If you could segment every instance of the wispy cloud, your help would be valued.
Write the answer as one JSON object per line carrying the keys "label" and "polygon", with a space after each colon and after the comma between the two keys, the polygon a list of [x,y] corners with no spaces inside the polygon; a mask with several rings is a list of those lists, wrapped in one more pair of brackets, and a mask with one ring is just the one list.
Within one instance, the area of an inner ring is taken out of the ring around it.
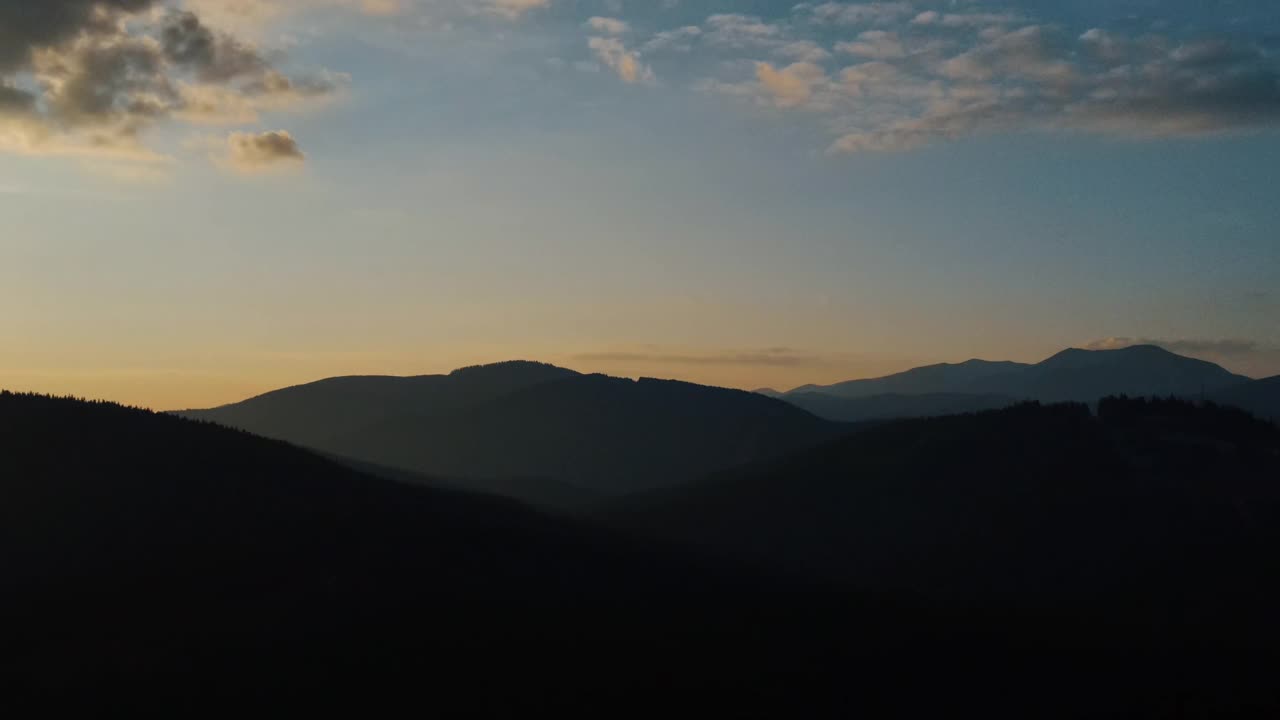
{"label": "wispy cloud", "polygon": [[[1146,28],[1128,31],[1097,27],[1072,30],[1066,25],[969,3],[945,5],[922,2],[800,3],[790,17],[769,19],[739,14],[712,14],[700,28],[705,47],[728,59],[719,73],[696,84],[700,88],[755,99],[760,106],[822,113],[834,136],[829,148],[836,152],[899,151],[977,135],[1028,131],[1085,133],[1135,139],[1204,136],[1280,128],[1280,57],[1249,38],[1163,35]],[[804,49],[791,65],[772,58],[785,56],[783,48]],[[751,67],[753,77],[731,76]]]}
{"label": "wispy cloud", "polygon": [[631,84],[656,84],[656,76],[652,68],[643,61],[637,51],[630,49],[620,40],[614,37],[591,37],[588,41],[588,45],[601,63],[612,69],[625,82]]}

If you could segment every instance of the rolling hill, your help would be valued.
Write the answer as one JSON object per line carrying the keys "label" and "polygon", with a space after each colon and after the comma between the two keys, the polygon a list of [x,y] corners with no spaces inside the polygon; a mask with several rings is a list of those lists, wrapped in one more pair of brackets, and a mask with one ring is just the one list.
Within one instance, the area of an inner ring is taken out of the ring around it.
{"label": "rolling hill", "polygon": [[333,439],[391,418],[441,416],[498,398],[508,393],[545,382],[577,376],[576,372],[539,363],[518,361],[459,369],[449,374],[410,377],[366,376],[332,378],[274,391],[244,401],[210,410],[186,410],[175,413],[193,419],[205,420],[310,447],[323,447]]}
{"label": "rolling hill", "polygon": [[844,426],[819,419],[784,402],[744,392],[669,381],[624,379],[578,373],[530,363],[510,363],[428,378],[341,379],[290,389],[219,409],[181,412],[184,417],[210,421],[293,442],[342,457],[448,479],[454,485],[502,493],[558,507],[574,486],[588,495],[621,494],[694,479],[705,474],[813,445],[848,431]]}

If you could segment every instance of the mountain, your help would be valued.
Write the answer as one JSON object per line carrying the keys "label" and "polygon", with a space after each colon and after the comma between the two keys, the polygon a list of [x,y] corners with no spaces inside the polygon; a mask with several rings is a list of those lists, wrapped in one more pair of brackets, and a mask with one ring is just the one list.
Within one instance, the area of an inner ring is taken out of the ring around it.
{"label": "mountain", "polygon": [[1264,418],[1280,423],[1280,375],[1229,387],[1210,393],[1210,399],[1221,404],[1242,408]]}
{"label": "mountain", "polygon": [[916,395],[891,394],[849,398],[813,392],[793,394],[784,398],[789,402],[820,417],[837,422],[863,422],[877,420],[928,417],[967,413],[1007,407],[1018,402],[1009,396],[990,394],[932,393]]}
{"label": "mountain", "polygon": [[[975,360],[955,365],[937,365],[919,368],[883,378],[853,381],[830,386],[804,386],[784,395],[784,399],[808,398],[810,407],[814,402],[809,396],[819,394],[848,399],[859,399],[877,396],[932,395],[997,396],[1045,402],[1095,402],[1106,395],[1201,397],[1206,393],[1249,382],[1249,378],[1233,374],[1214,363],[1180,356],[1155,346],[1144,345],[1115,350],[1065,350],[1035,365]],[[895,414],[902,417],[916,415],[908,404]],[[839,411],[838,416],[845,417],[856,413]]]}
{"label": "mountain", "polygon": [[610,512],[612,522],[724,552],[802,568],[861,588],[913,592],[946,604],[988,605],[997,601],[1042,608],[1132,605],[1155,617],[1215,617],[1217,613],[1268,613],[1266,605],[1280,600],[1276,559],[1280,550],[1280,429],[1233,409],[1171,401],[1107,399],[1094,418],[1087,405],[1020,405],[1006,410],[883,425],[783,459],[716,476],[703,482],[630,499]]}
{"label": "mountain", "polygon": [[567,484],[590,495],[618,494],[686,481],[712,472],[810,446],[849,430],[818,418],[787,403],[749,393],[671,381],[623,379],[575,373],[547,366],[518,363],[478,368],[450,375],[425,378],[339,379],[290,389],[215,410],[182,412],[185,417],[211,421],[311,447],[341,457],[443,478],[461,487],[498,491],[561,508]]}
{"label": "mountain", "polygon": [[1214,363],[1180,356],[1155,346],[1145,345],[1116,350],[1093,351],[1074,349],[1066,350],[1024,371],[985,378],[974,385],[977,389],[1047,402],[1077,401],[1091,403],[1106,395],[1202,397],[1204,393],[1248,382],[1249,378],[1233,374]]}
{"label": "mountain", "polygon": [[209,410],[185,410],[176,413],[193,419],[206,420],[306,446],[323,448],[331,439],[356,431],[389,418],[443,415],[495,399],[505,394],[545,382],[577,376],[573,371],[541,363],[514,361],[505,363],[459,369],[449,374],[411,377],[366,376],[332,378],[275,391],[237,403]]}
{"label": "mountain", "polygon": [[970,393],[978,382],[996,376],[1007,375],[1031,366],[1013,362],[997,362],[973,359],[960,364],[939,364],[917,368],[901,373],[880,378],[850,381],[828,386],[805,385],[786,393],[787,397],[816,393],[845,398],[860,398],[891,395],[914,395],[948,393]]}

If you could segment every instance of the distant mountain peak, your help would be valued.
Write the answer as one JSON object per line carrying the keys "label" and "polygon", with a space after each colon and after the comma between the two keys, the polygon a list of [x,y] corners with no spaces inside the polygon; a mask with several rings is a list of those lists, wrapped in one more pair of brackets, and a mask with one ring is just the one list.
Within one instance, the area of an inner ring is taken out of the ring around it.
{"label": "distant mountain peak", "polygon": [[1043,367],[1068,366],[1102,366],[1120,363],[1142,362],[1173,363],[1208,366],[1213,364],[1206,361],[1180,355],[1157,345],[1147,344],[1114,349],[1094,349],[1068,348],[1052,356],[1039,364]]}

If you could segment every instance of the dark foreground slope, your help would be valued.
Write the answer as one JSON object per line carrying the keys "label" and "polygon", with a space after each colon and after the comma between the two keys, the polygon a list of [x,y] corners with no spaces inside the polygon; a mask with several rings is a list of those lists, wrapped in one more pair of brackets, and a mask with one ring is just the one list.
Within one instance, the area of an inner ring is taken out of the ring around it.
{"label": "dark foreground slope", "polygon": [[1260,718],[1275,710],[1268,667],[1213,635],[1172,632],[1164,625],[1080,614],[1020,615],[995,606],[978,613],[927,610],[760,574],[538,515],[510,503],[402,486],[363,476],[294,448],[228,430],[111,406],[0,394],[0,667],[0,706],[35,701],[42,713],[79,703],[94,716],[113,716],[143,707],[172,716],[242,717],[266,714],[363,716],[388,713],[499,716],[552,712],[561,717],[650,717],[682,711],[702,716],[933,717],[945,712],[995,717],[1131,717],[1204,716],[1229,710]]}
{"label": "dark foreground slope", "polygon": [[637,498],[617,509],[612,520],[736,555],[760,558],[866,588],[913,592],[941,603],[986,606],[999,603],[1045,608],[1138,609],[1149,616],[1222,618],[1256,613],[1266,616],[1280,599],[1280,431],[1239,411],[1178,402],[1110,399],[1102,403],[1098,419],[1084,405],[1026,406],[974,415],[897,423],[865,431],[810,452],[673,491]]}

